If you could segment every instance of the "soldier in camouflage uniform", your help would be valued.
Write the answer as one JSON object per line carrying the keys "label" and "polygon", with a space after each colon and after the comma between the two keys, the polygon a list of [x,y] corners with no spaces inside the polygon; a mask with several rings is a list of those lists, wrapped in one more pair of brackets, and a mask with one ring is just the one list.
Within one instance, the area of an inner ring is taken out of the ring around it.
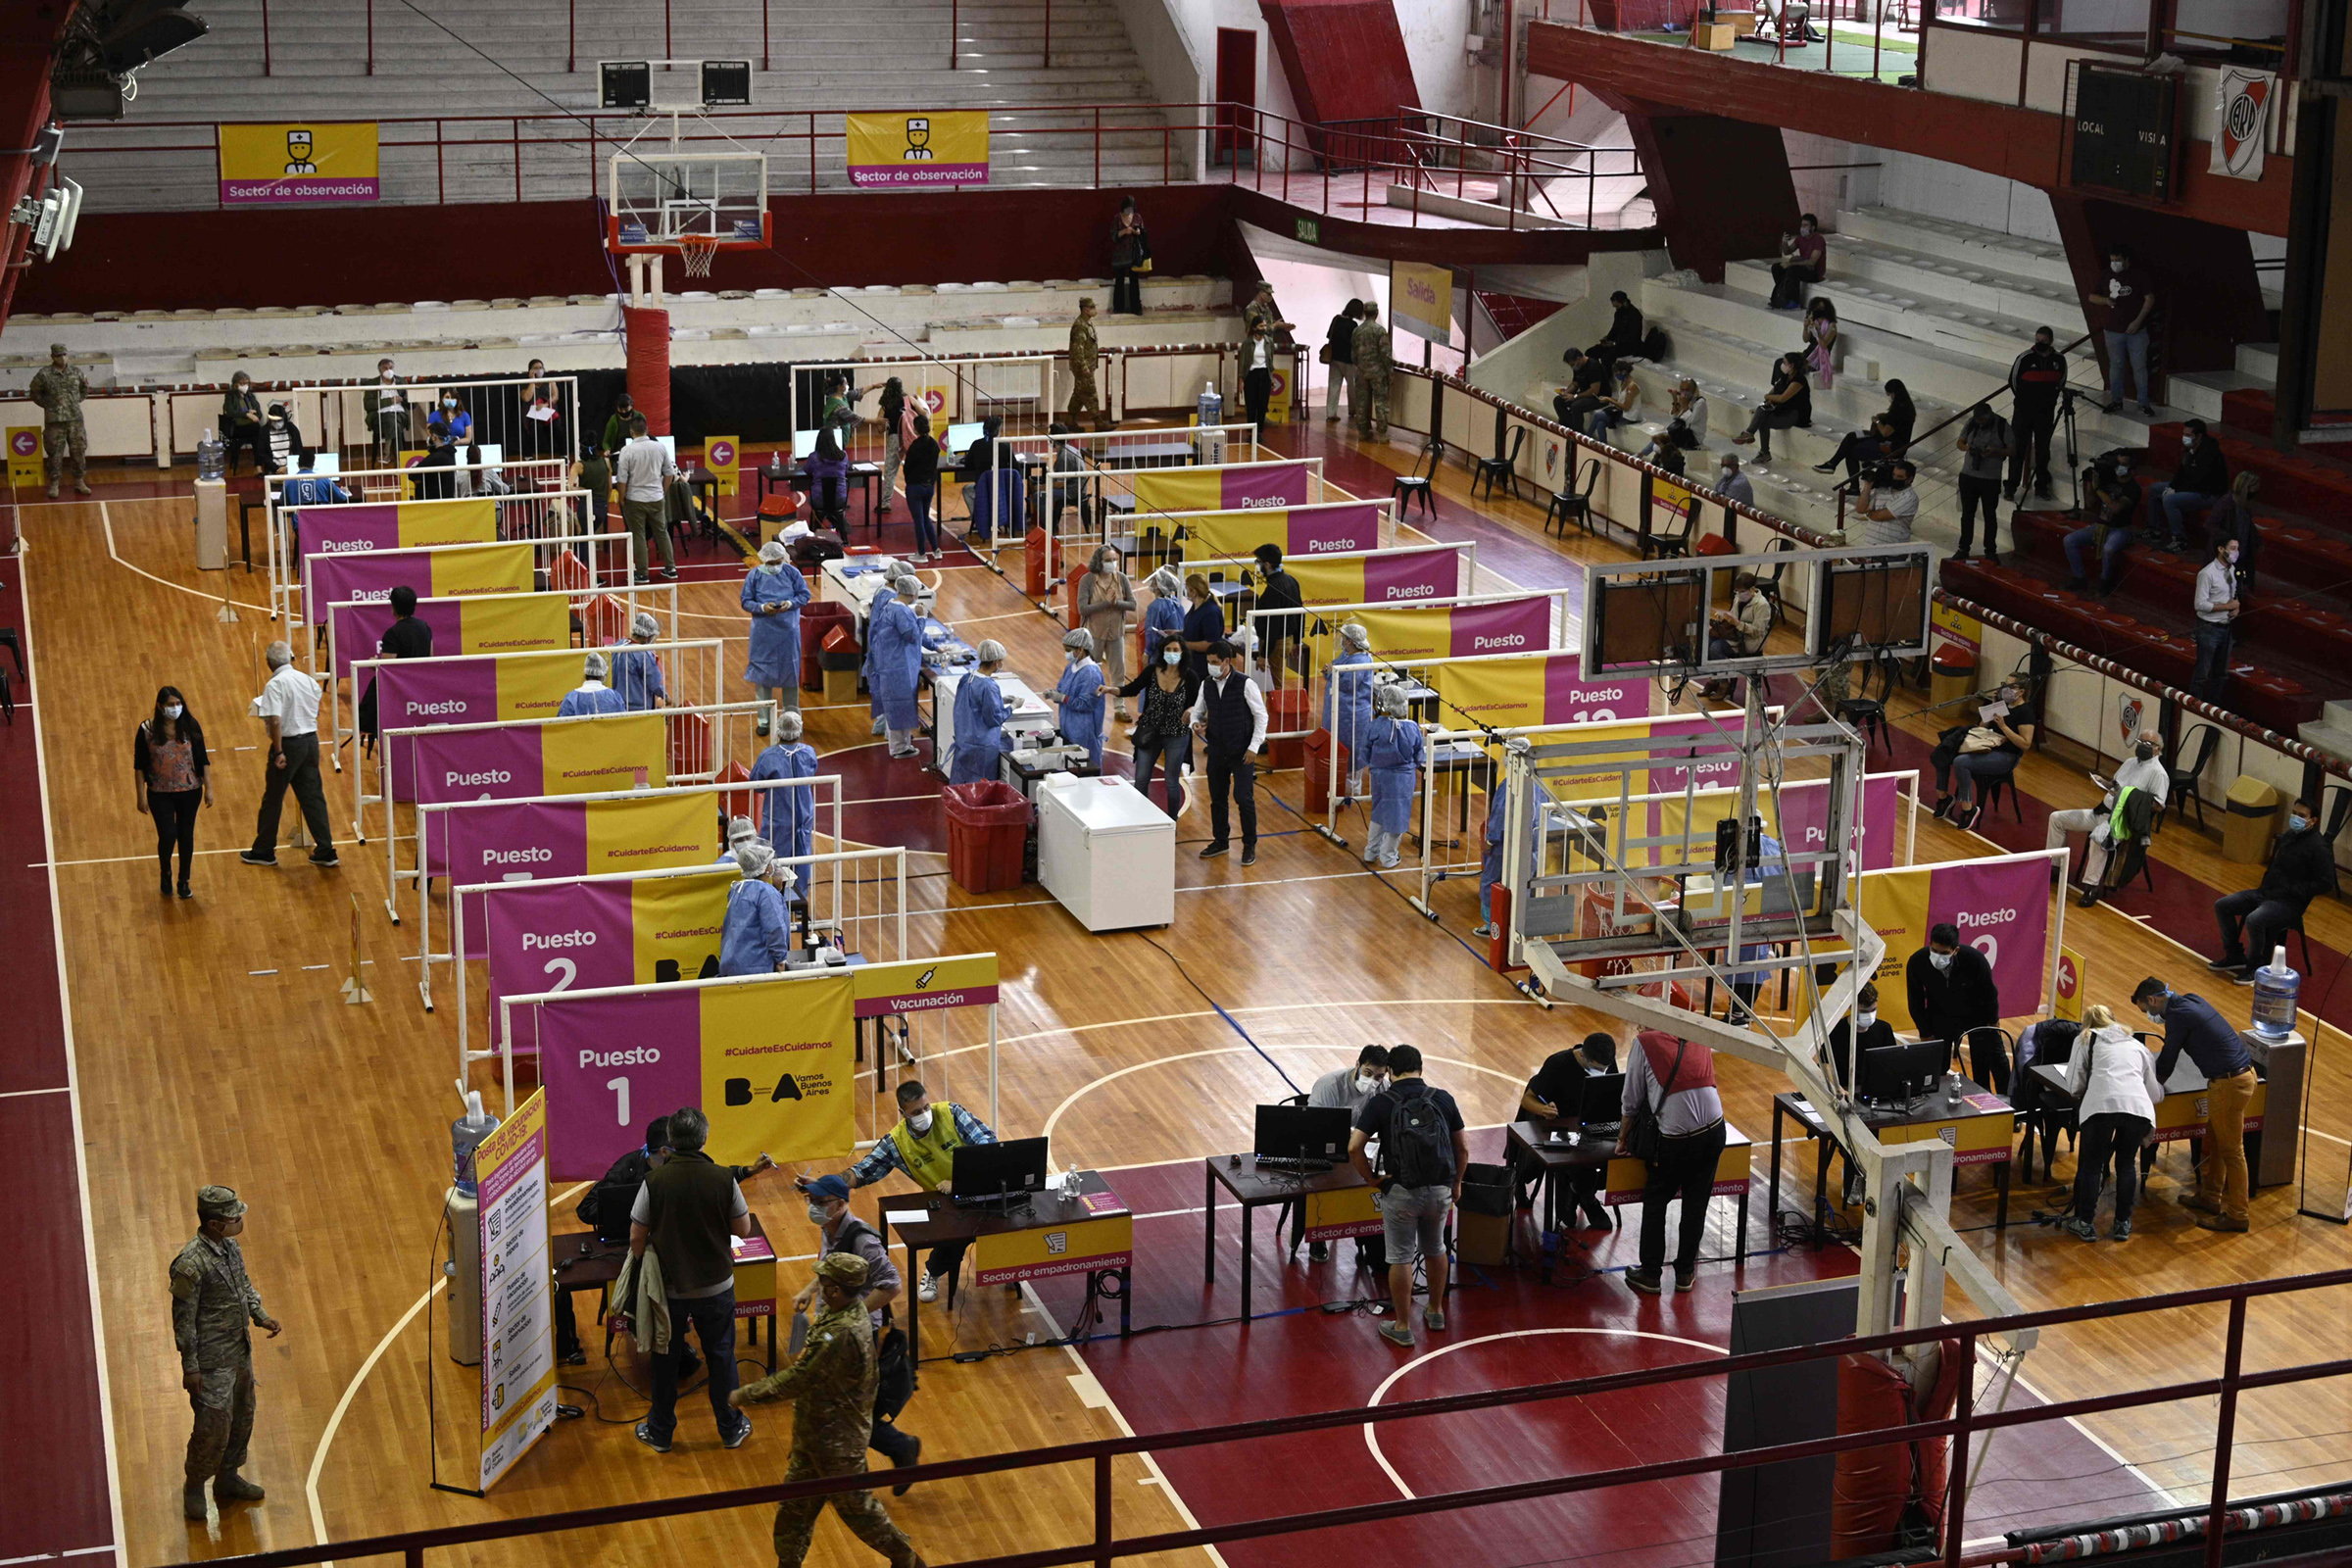
{"label": "soldier in camouflage uniform", "polygon": [[1355,331],[1353,346],[1357,403],[1353,412],[1356,430],[1360,437],[1386,442],[1389,432],[1389,406],[1391,369],[1393,365],[1392,342],[1389,330],[1380,320],[1377,304],[1369,301],[1364,304],[1364,318]]}
{"label": "soldier in camouflage uniform", "polygon": [[[730,1396],[736,1407],[791,1396],[794,1400],[794,1439],[784,1482],[864,1473],[879,1370],[871,1322],[863,1303],[869,1264],[855,1252],[830,1253],[815,1265],[823,1312],[810,1323],[806,1348],[790,1366]],[[817,1514],[828,1499],[847,1528],[897,1568],[923,1568],[922,1560],[873,1493],[861,1491],[781,1501],[773,1526],[779,1568],[799,1568],[808,1554]]]}
{"label": "soldier in camouflage uniform", "polygon": [[260,1325],[274,1339],[282,1326],[268,1314],[246,1271],[237,1241],[248,1205],[229,1188],[208,1184],[197,1192],[200,1231],[173,1260],[170,1270],[173,1330],[194,1417],[185,1458],[183,1503],[187,1519],[202,1522],[207,1516],[204,1483],[212,1478],[216,1500],[222,1502],[263,1500],[265,1490],[237,1474],[246,1457],[255,1415],[256,1384],[252,1368],[249,1325]]}
{"label": "soldier in camouflage uniform", "polygon": [[43,442],[46,464],[48,499],[57,499],[64,473],[70,463],[75,493],[88,497],[92,492],[86,481],[87,439],[81,407],[88,391],[87,375],[70,364],[67,345],[51,344],[49,365],[31,378],[28,397],[43,410]]}
{"label": "soldier in camouflage uniform", "polygon": [[1273,284],[1260,279],[1251,303],[1243,311],[1245,340],[1254,324],[1262,320],[1266,325],[1269,341],[1278,347],[1287,349],[1294,346],[1293,334],[1297,323],[1282,319],[1273,295]]}
{"label": "soldier in camouflage uniform", "polygon": [[1094,319],[1097,302],[1091,297],[1082,297],[1078,306],[1078,315],[1070,330],[1068,356],[1073,384],[1066,414],[1073,424],[1082,413],[1091,416],[1093,429],[1104,428],[1103,411],[1097,385],[1100,354]]}

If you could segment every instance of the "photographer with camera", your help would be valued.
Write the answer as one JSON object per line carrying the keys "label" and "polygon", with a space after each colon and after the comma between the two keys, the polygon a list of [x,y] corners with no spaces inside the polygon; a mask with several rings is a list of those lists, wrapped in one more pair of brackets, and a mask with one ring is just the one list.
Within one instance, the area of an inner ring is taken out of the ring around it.
{"label": "photographer with camera", "polygon": [[2070,570],[2067,590],[2081,592],[2088,585],[2084,552],[2095,547],[2100,557],[2099,597],[2111,594],[2120,573],[2120,563],[2132,540],[2141,498],[2140,486],[2132,479],[2130,454],[2119,451],[2105,455],[2084,474],[2084,514],[2092,520],[2067,534],[2063,542]]}
{"label": "photographer with camera", "polygon": [[1864,477],[1857,505],[1863,523],[1861,544],[1868,546],[1910,543],[1919,504],[1913,485],[1915,466],[1909,459],[1897,458],[1882,464]]}

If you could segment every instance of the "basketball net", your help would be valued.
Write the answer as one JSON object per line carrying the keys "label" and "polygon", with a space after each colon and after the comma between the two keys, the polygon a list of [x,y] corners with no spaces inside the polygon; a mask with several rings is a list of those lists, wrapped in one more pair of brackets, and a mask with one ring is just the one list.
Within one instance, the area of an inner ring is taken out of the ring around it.
{"label": "basketball net", "polygon": [[682,234],[677,237],[684,273],[689,277],[708,277],[710,273],[715,257],[720,248],[720,241],[716,236],[689,234]]}

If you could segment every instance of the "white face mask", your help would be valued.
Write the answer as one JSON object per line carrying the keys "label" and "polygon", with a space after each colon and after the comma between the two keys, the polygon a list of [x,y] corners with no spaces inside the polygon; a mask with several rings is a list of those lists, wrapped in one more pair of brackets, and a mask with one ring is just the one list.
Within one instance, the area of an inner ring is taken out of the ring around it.
{"label": "white face mask", "polygon": [[1856,1011],[1855,1020],[1857,1028],[1866,1031],[1876,1023],[1878,1015],[1875,1009],[1864,1009]]}
{"label": "white face mask", "polygon": [[918,1137],[927,1135],[934,1121],[935,1112],[927,1106],[924,1110],[907,1118],[908,1128]]}
{"label": "white face mask", "polygon": [[1217,662],[1210,662],[1207,667],[1210,678],[1217,680],[1223,680],[1227,673],[1227,665]]}
{"label": "white face mask", "polygon": [[1381,1081],[1377,1075],[1360,1073],[1354,1078],[1354,1087],[1358,1094],[1371,1094],[1379,1089]]}
{"label": "white face mask", "polygon": [[807,1205],[808,1216],[811,1222],[820,1226],[824,1225],[829,1220],[829,1211],[825,1204],[812,1201]]}
{"label": "white face mask", "polygon": [[2153,1022],[2161,1024],[2164,1020],[2164,1004],[2166,999],[2160,998],[2150,1006],[2142,1009],[2145,1015]]}
{"label": "white face mask", "polygon": [[1933,966],[1939,971],[1947,971],[1952,963],[1954,955],[1947,953],[1938,953],[1931,952],[1930,956]]}
{"label": "white face mask", "polygon": [[163,709],[164,715],[168,718],[175,720],[182,716],[184,710],[182,705],[166,705]]}
{"label": "white face mask", "polygon": [[395,372],[388,368],[380,371],[380,378],[382,381],[389,382],[395,378]]}
{"label": "white face mask", "polygon": [[784,568],[785,564],[780,562],[774,563],[762,563],[762,569],[771,574],[781,574]]}

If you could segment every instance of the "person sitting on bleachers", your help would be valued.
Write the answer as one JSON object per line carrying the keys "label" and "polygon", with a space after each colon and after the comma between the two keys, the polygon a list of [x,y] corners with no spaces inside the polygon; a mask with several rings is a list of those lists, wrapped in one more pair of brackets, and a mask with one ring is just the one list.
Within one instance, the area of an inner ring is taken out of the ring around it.
{"label": "person sitting on bleachers", "polygon": [[1572,347],[1564,357],[1571,369],[1571,382],[1568,391],[1553,397],[1554,414],[1561,424],[1572,430],[1582,430],[1588,417],[1610,397],[1612,390],[1609,362]]}
{"label": "person sitting on bleachers", "polygon": [[[1806,289],[1826,278],[1827,241],[1819,234],[1817,217],[1811,213],[1802,214],[1796,235],[1784,235],[1781,259],[1771,267],[1775,284],[1769,304],[1776,309],[1798,309],[1804,304]],[[1807,30],[1803,10],[1799,8],[1793,24],[1800,33]],[[1799,1],[1783,0],[1783,15]],[[1763,22],[1765,13],[1760,7],[1759,22]]]}
{"label": "person sitting on bleachers", "polygon": [[2190,552],[2189,518],[2207,516],[2230,488],[2229,466],[2218,443],[2209,436],[2205,421],[2193,417],[2184,422],[2182,456],[2171,480],[2147,487],[2147,523],[2153,548],[2175,553]]}
{"label": "person sitting on bleachers", "polygon": [[2132,477],[2129,456],[2119,452],[2095,466],[2086,476],[2083,513],[2092,520],[2065,535],[2063,545],[2071,573],[2065,587],[2077,593],[2087,588],[2086,551],[2096,547],[2100,558],[2100,576],[2097,592],[2102,598],[2112,592],[2120,573],[2120,564],[2132,539],[2142,492]]}
{"label": "person sitting on bleachers", "polygon": [[1585,432],[1595,440],[1607,443],[1609,431],[1617,425],[1628,422],[1636,416],[1642,400],[1643,390],[1634,375],[1630,362],[1621,362],[1614,368],[1621,383],[1615,397],[1603,400],[1586,418]]}
{"label": "person sitting on bleachers", "polygon": [[1771,390],[1754,412],[1747,426],[1732,439],[1737,446],[1759,442],[1758,463],[1769,463],[1771,430],[1811,426],[1811,396],[1802,355],[1792,352],[1782,356],[1774,368]]}
{"label": "person sitting on bleachers", "polygon": [[[1686,376],[1671,390],[1667,425],[1637,454],[1640,461],[1658,462],[1658,453],[1669,447],[1685,453],[1703,447],[1708,428],[1709,413],[1707,402],[1693,379]],[[1683,466],[1678,463],[1672,470],[1680,473]]]}
{"label": "person sitting on bleachers", "polygon": [[1817,472],[1830,473],[1842,466],[1849,486],[1858,486],[1863,470],[1896,455],[1899,449],[1895,442],[1891,415],[1883,412],[1875,416],[1866,429],[1848,432],[1827,461],[1814,466]]}
{"label": "person sitting on bleachers", "polygon": [[1714,488],[1718,494],[1739,505],[1752,508],[1755,504],[1752,482],[1740,469],[1740,458],[1734,453],[1725,453],[1720,456],[1718,472]]}
{"label": "person sitting on bleachers", "polygon": [[1613,316],[1608,333],[1588,351],[1591,356],[1612,365],[1621,360],[1641,353],[1644,330],[1643,316],[1622,289],[1610,294]]}

